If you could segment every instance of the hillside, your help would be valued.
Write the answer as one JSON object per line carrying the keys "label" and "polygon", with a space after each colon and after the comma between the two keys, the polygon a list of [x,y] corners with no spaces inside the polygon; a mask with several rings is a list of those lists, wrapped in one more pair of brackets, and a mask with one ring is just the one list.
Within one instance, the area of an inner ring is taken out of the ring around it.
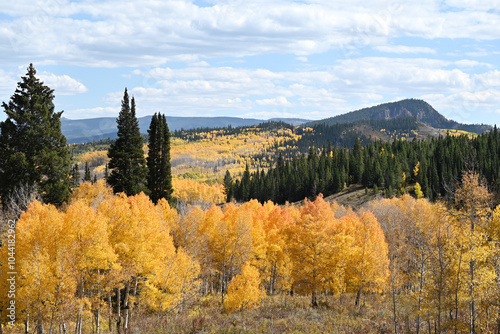
{"label": "hillside", "polygon": [[[102,117],[100,118],[73,120],[62,118],[61,123],[62,132],[66,137],[69,143],[81,143],[110,138],[112,139],[116,138],[116,118],[112,117]],[[233,117],[182,117],[166,116],[170,131],[206,128],[238,127],[251,126],[266,122],[265,120]],[[140,130],[142,134],[147,134],[152,116],[146,116],[138,118]],[[307,122],[310,120],[295,118],[276,118],[269,121],[281,121],[296,126]]]}
{"label": "hillside", "polygon": [[317,121],[313,121],[305,124],[305,126],[313,126],[319,124],[324,124],[329,125],[351,123],[363,120],[391,120],[399,118],[413,117],[418,121],[438,129],[451,129],[467,131],[467,132],[482,133],[491,129],[491,126],[482,124],[462,124],[452,120],[449,120],[442,115],[429,104],[423,100],[411,99],[407,99],[395,102],[386,103],[371,107],[362,109],[333,117]]}
{"label": "hillside", "polygon": [[[334,144],[351,146],[355,137],[378,140],[391,140],[402,137],[410,138],[419,138],[444,134],[443,129],[465,131],[479,134],[491,130],[491,125],[463,124],[447,119],[426,102],[422,100],[406,99],[396,102],[386,103],[325,119],[314,121],[301,118],[278,118],[267,120],[249,118],[227,117],[180,117],[166,116],[170,131],[182,130],[203,129],[203,130],[228,127],[251,127],[268,121],[283,122],[295,126],[316,128],[321,125],[335,126],[336,133],[326,141],[338,141]],[[112,117],[103,117],[90,119],[74,120],[63,118],[61,122],[62,131],[69,143],[83,143],[103,139],[116,138],[116,119]],[[151,120],[151,116],[138,118],[141,134],[146,134]],[[310,145],[323,145],[325,141],[315,138]],[[411,121],[396,122],[401,119],[411,119]]]}

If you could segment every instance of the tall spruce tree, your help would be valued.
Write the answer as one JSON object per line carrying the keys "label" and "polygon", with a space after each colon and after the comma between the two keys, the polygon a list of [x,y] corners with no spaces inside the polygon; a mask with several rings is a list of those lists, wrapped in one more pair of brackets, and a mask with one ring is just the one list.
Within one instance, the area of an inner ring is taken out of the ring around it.
{"label": "tall spruce tree", "polygon": [[61,123],[60,119],[63,111],[54,112],[54,91],[36,77],[36,69],[30,64],[25,75],[19,83],[15,92],[8,103],[2,103],[2,107],[7,115],[7,119],[0,123],[0,195],[3,201],[7,200],[11,194],[16,188],[23,187],[35,188],[45,203],[60,204],[66,200],[70,193],[70,169],[71,159],[65,136],[61,133]]}
{"label": "tall spruce tree", "polygon": [[75,163],[71,168],[70,174],[71,180],[71,186],[74,188],[78,187],[80,182],[80,176],[79,167],[77,163]]}
{"label": "tall spruce tree", "polygon": [[84,182],[90,182],[92,178],[91,177],[90,166],[89,168],[88,162],[85,162],[84,176],[82,180]]}
{"label": "tall spruce tree", "polygon": [[146,185],[147,170],[146,161],[144,157],[143,142],[140,131],[135,109],[135,98],[130,99],[126,88],[123,96],[121,110],[117,119],[118,137],[116,141],[110,145],[108,152],[108,156],[110,160],[108,165],[111,171],[107,181],[115,193],[123,192],[128,196],[137,194],[147,190]]}
{"label": "tall spruce tree", "polygon": [[172,203],[172,194],[173,190],[170,157],[170,133],[165,115],[155,113],[152,118],[148,132],[149,136],[149,151],[147,161],[147,165],[149,172],[147,183],[148,188],[150,192],[150,197],[153,202],[157,203],[159,199],[164,198],[169,202]]}
{"label": "tall spruce tree", "polygon": [[230,170],[226,170],[226,171],[223,183],[225,192],[226,194],[226,202],[230,202],[233,196],[232,190],[233,180],[229,171]]}

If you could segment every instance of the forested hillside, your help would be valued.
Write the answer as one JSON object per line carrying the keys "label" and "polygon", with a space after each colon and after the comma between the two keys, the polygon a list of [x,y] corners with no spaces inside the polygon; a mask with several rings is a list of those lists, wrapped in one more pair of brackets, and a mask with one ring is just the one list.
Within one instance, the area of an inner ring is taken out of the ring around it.
{"label": "forested hillside", "polygon": [[254,198],[263,202],[270,200],[279,203],[299,201],[305,197],[313,198],[320,193],[326,196],[336,193],[353,184],[360,184],[368,188],[373,188],[375,192],[381,191],[388,197],[413,192],[413,185],[418,184],[426,197],[432,200],[453,194],[457,181],[466,170],[476,170],[484,177],[491,189],[500,189],[500,135],[496,126],[493,131],[473,138],[465,135],[410,141],[402,139],[391,142],[367,142],[364,147],[360,139],[356,140],[353,148],[330,146],[319,148],[310,147],[308,154],[297,154],[287,160],[281,157],[272,169],[251,172],[247,169],[241,179],[234,182],[230,189],[231,195],[238,201],[245,201]]}
{"label": "forested hillside", "polygon": [[482,133],[491,129],[491,126],[482,124],[462,124],[452,120],[448,120],[425,101],[416,99],[407,99],[396,102],[386,103],[371,107],[362,109],[322,120],[306,123],[305,126],[311,126],[317,124],[324,124],[328,125],[350,123],[363,120],[390,120],[399,118],[414,117],[419,121],[439,129],[451,129],[460,130],[477,133]]}

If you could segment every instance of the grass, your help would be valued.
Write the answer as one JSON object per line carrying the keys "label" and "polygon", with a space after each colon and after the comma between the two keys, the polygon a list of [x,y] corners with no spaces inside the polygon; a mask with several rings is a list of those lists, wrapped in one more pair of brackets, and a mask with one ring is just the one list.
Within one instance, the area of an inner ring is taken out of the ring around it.
{"label": "grass", "polygon": [[[361,308],[354,305],[355,295],[346,293],[340,296],[322,295],[318,297],[318,308],[310,307],[311,296],[301,296],[277,295],[265,297],[259,309],[251,309],[229,314],[225,313],[221,305],[220,295],[203,297],[194,304],[175,314],[157,314],[145,313],[138,309],[132,309],[128,334],[199,334],[206,333],[221,334],[272,333],[307,334],[323,333],[342,334],[393,333],[394,327],[390,294],[368,294],[363,296]],[[403,306],[398,301],[398,332],[414,332],[414,325],[404,324],[409,315]],[[101,334],[117,333],[115,325],[116,319],[113,320],[114,332],[109,331],[107,313],[103,312],[101,327]],[[4,326],[4,334],[24,333],[24,328],[20,321],[15,328]],[[82,333],[92,333],[91,317],[87,316],[84,321]],[[74,323],[67,323],[67,333],[74,333]],[[48,333],[48,324],[45,322],[45,332]],[[55,328],[53,333],[59,333],[59,328]],[[32,323],[30,333],[35,329]]]}
{"label": "grass", "polygon": [[385,311],[388,307],[380,307],[380,303],[389,306],[383,297],[376,295],[365,296],[365,304],[359,311],[354,305],[354,295],[345,295],[340,297],[330,296],[321,296],[319,307],[315,308],[310,307],[310,297],[304,296],[287,296],[281,295],[266,298],[259,309],[246,310],[230,314],[223,313],[218,297],[202,303],[196,311],[186,312],[180,314],[158,317],[150,315],[136,319],[132,324],[131,333],[156,333],[160,334],[175,333],[297,333],[390,333],[392,329],[391,315]]}

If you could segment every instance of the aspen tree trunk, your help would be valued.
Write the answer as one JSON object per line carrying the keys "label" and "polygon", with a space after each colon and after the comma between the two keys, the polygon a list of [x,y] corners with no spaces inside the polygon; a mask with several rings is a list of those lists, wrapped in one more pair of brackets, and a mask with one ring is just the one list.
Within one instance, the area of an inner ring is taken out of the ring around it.
{"label": "aspen tree trunk", "polygon": [[391,281],[392,293],[393,311],[394,329],[394,333],[396,334],[398,333],[397,328],[397,324],[396,305],[396,294],[394,280],[393,273],[391,273]]}
{"label": "aspen tree trunk", "polygon": [[101,306],[101,294],[100,277],[101,273],[99,268],[98,271],[98,277],[97,296],[97,307],[95,311],[96,331],[97,334],[100,334]]}
{"label": "aspen tree trunk", "polygon": [[459,307],[458,298],[460,283],[460,275],[462,256],[462,246],[460,250],[460,255],[459,259],[457,275],[457,284],[455,294],[455,331],[454,329],[455,334],[459,333],[458,332],[458,311]]}
{"label": "aspen tree trunk", "polygon": [[417,320],[417,325],[416,334],[420,334],[421,311],[422,295],[423,289],[423,285],[424,267],[425,259],[423,254],[421,254],[420,280],[419,285],[419,293],[417,311],[418,309]]}
{"label": "aspen tree trunk", "polygon": [[43,326],[43,322],[42,315],[40,314],[38,315],[37,328],[37,334],[43,334],[44,332]]}
{"label": "aspen tree trunk", "polygon": [[49,334],[52,334],[53,329],[53,325],[56,309],[54,308],[52,312],[51,317],[49,329]]}
{"label": "aspen tree trunk", "polygon": [[29,312],[26,317],[25,324],[25,334],[29,334]]}
{"label": "aspen tree trunk", "polygon": [[125,288],[125,294],[123,306],[124,308],[124,330],[126,334],[128,332],[129,312],[129,305],[130,285],[130,281],[128,281]]}
{"label": "aspen tree trunk", "polygon": [[[364,279],[364,275],[365,255],[365,247],[363,247],[362,256],[361,273],[360,278],[360,282],[357,293],[355,304],[358,308],[358,312],[360,311],[361,299],[362,292]],[[365,241],[366,239],[366,232],[365,234]]]}
{"label": "aspen tree trunk", "polygon": [[475,334],[475,309],[474,290],[475,286],[474,283],[475,263],[475,261],[471,259],[470,264],[470,273],[471,277],[470,292],[471,297],[470,308],[470,334]]}
{"label": "aspen tree trunk", "polygon": [[81,334],[82,322],[82,311],[80,308],[78,315],[77,313],[77,317],[75,329],[75,334]]}
{"label": "aspen tree trunk", "polygon": [[113,332],[112,315],[112,302],[111,291],[109,291],[108,296],[109,309],[108,326],[109,332],[111,333]]}
{"label": "aspen tree trunk", "polygon": [[117,312],[117,321],[116,326],[117,324],[117,330],[118,334],[120,334],[122,333],[121,324],[121,301],[120,288],[118,288],[116,289],[117,293],[116,292],[117,300],[117,304],[116,308]]}
{"label": "aspen tree trunk", "polygon": [[100,321],[101,309],[99,308],[98,307],[95,311],[95,315],[96,329],[96,333],[99,334],[100,334]]}
{"label": "aspen tree trunk", "polygon": [[[470,295],[471,299],[470,306],[470,329],[469,333],[471,334],[475,334],[475,299],[474,295],[475,285],[474,281],[475,277],[475,260],[471,258],[470,263]],[[471,223],[470,231],[472,237],[474,236],[475,224],[475,218],[474,214],[476,210],[472,209],[470,215]]]}
{"label": "aspen tree trunk", "polygon": [[312,293],[312,298],[311,303],[312,307],[318,307],[317,298],[317,293],[314,289]]}
{"label": "aspen tree trunk", "polygon": [[356,305],[358,309],[358,313],[360,310],[361,298],[363,286],[361,284],[358,286],[358,290],[356,296],[355,303],[355,307]]}

